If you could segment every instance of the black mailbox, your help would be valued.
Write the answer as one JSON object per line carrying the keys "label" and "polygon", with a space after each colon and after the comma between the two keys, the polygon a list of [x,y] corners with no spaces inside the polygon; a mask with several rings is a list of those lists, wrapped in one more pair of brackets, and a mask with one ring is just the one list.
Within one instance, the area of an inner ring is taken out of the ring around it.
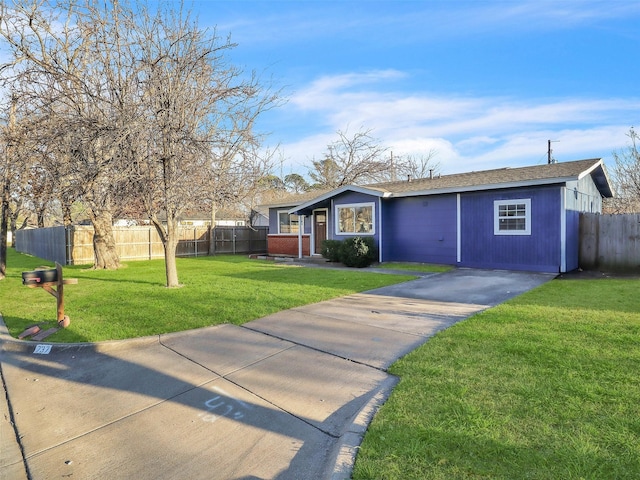
{"label": "black mailbox", "polygon": [[22,272],[22,279],[23,285],[30,286],[36,286],[40,285],[44,283],[50,283],[58,281],[58,274],[56,269],[49,269],[45,270],[39,270],[27,272]]}

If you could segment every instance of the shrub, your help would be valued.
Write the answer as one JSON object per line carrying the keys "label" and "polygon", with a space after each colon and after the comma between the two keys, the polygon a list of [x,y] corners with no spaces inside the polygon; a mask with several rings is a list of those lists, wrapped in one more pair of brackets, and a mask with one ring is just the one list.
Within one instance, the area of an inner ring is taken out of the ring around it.
{"label": "shrub", "polygon": [[325,258],[332,262],[340,262],[340,254],[341,246],[342,242],[338,240],[323,240],[321,247],[321,255]]}
{"label": "shrub", "polygon": [[340,247],[340,262],[349,267],[363,268],[372,264],[377,258],[377,250],[374,241],[372,237],[353,237],[351,238],[345,239]]}

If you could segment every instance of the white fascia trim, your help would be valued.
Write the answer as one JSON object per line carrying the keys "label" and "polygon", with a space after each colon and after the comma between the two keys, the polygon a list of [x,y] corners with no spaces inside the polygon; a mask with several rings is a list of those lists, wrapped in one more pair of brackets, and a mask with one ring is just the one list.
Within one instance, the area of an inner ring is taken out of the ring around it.
{"label": "white fascia trim", "polygon": [[601,158],[599,161],[595,162],[594,163],[591,167],[587,169],[578,175],[578,179],[581,179],[588,175],[589,175],[597,168],[603,166],[603,161]]}
{"label": "white fascia trim", "polygon": [[304,228],[305,218],[304,214],[299,216],[298,241],[298,258],[301,259],[303,258],[303,244],[302,240]]}
{"label": "white fascia trim", "polygon": [[302,204],[296,206],[289,210],[289,213],[295,213],[300,210],[310,207],[317,203],[328,199],[345,192],[350,191],[378,197],[386,197],[392,194],[389,192],[370,189],[363,187],[347,185],[314,198]]}

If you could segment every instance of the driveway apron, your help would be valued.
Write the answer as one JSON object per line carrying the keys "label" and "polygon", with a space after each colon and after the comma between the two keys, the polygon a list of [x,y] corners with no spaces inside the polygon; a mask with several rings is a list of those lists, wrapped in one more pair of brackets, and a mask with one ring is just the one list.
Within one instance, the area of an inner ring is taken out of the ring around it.
{"label": "driveway apron", "polygon": [[226,325],[126,341],[68,345],[11,340],[3,323],[0,327],[2,381],[5,393],[0,401],[0,478],[25,479],[73,478],[204,479],[349,479],[358,445],[375,411],[399,380],[385,372],[394,361],[420,345],[437,332],[477,312],[497,304],[552,279],[554,275],[461,269],[427,276],[409,282],[284,311],[238,326]]}

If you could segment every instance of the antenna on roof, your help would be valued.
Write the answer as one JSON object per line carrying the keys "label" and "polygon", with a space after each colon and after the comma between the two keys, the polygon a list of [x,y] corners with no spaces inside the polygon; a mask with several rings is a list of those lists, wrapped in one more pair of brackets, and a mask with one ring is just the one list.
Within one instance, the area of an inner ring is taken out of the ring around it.
{"label": "antenna on roof", "polygon": [[548,159],[548,164],[557,163],[557,162],[558,161],[553,158],[552,157],[552,153],[551,144],[552,142],[556,143],[560,141],[556,141],[548,140],[548,149],[547,153]]}

